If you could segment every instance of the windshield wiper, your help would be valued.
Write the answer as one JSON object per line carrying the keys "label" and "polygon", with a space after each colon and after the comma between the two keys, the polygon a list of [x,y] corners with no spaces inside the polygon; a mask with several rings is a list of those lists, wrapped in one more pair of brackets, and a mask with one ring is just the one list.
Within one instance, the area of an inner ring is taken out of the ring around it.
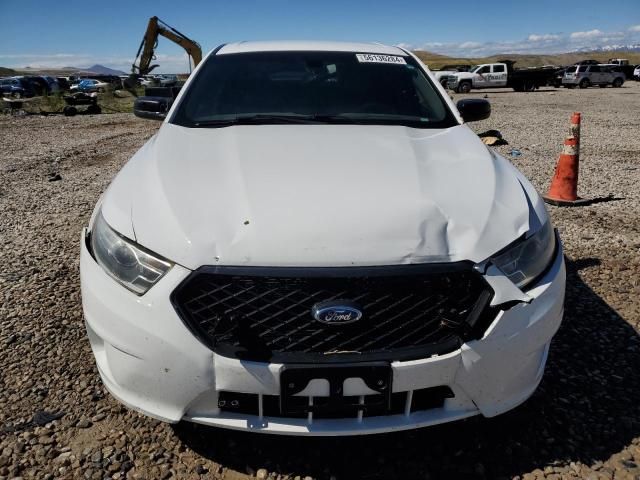
{"label": "windshield wiper", "polygon": [[290,124],[315,124],[320,122],[315,116],[296,114],[255,114],[253,115],[247,115],[224,119],[215,119],[199,121],[194,123],[194,127],[223,127],[235,125],[248,125],[271,124],[277,123]]}
{"label": "windshield wiper", "polygon": [[213,119],[194,122],[193,127],[212,128],[221,128],[236,125],[284,124],[376,124],[380,123],[393,125],[410,123],[413,125],[424,125],[426,119],[412,116],[400,115],[389,116],[384,114],[368,114],[350,113],[328,114],[317,113],[312,115],[289,113],[275,114],[261,114],[245,115],[222,119]]}
{"label": "windshield wiper", "polygon": [[344,113],[340,114],[328,115],[318,114],[313,117],[326,123],[345,124],[370,125],[403,125],[410,126],[423,127],[430,121],[425,117],[417,117],[412,115],[408,115],[363,113]]}
{"label": "windshield wiper", "polygon": [[315,114],[312,116],[317,122],[326,123],[343,123],[354,124],[361,123],[357,119],[344,114]]}
{"label": "windshield wiper", "polygon": [[226,120],[218,119],[213,120],[206,120],[202,121],[194,122],[192,126],[195,127],[225,127],[230,126],[235,124],[233,119],[224,119]]}

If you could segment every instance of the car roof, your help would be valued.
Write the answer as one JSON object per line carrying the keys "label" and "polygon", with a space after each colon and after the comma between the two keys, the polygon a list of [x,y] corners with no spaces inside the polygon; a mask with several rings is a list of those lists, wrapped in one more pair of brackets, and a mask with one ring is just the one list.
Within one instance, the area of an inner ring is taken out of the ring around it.
{"label": "car roof", "polygon": [[398,47],[385,45],[376,43],[341,42],[325,41],[254,41],[250,42],[239,42],[227,44],[217,51],[217,55],[238,53],[259,52],[292,51],[322,51],[355,52],[394,55],[409,56],[406,52]]}

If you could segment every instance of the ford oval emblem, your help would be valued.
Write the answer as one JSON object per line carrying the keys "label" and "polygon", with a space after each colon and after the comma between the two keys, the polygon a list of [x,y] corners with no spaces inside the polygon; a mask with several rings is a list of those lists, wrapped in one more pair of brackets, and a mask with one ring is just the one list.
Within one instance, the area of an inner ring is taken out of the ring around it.
{"label": "ford oval emblem", "polygon": [[328,325],[346,325],[357,321],[361,319],[363,314],[361,309],[353,302],[346,300],[333,300],[315,304],[312,309],[312,316],[318,321]]}

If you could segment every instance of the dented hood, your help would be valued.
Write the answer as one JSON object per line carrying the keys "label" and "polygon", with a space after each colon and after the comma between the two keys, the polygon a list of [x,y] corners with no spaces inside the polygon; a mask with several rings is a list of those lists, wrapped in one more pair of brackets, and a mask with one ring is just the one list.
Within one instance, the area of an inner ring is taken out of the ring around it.
{"label": "dented hood", "polygon": [[526,232],[529,227],[529,204],[519,173],[505,160],[491,153],[465,125],[442,130],[416,129],[399,126],[328,125],[251,125],[212,129],[190,129],[166,123],[115,178],[103,201],[103,212],[108,223],[142,245],[192,270],[202,265],[299,266],[354,266],[457,261],[461,260],[482,261]]}

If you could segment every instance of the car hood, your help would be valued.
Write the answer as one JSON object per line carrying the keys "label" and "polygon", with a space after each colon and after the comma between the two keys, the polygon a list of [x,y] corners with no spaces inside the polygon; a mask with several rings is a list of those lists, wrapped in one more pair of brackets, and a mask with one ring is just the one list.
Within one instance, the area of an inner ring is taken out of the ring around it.
{"label": "car hood", "polygon": [[478,75],[478,74],[470,72],[457,72],[453,74],[452,74],[455,78],[459,80],[462,79],[471,79]]}
{"label": "car hood", "polygon": [[262,125],[191,129],[165,123],[151,140],[124,166],[106,193],[101,207],[106,220],[118,231],[159,254],[190,269],[205,265],[297,266],[350,266],[403,264],[468,260],[480,262],[529,230],[531,211],[547,216],[536,192],[510,163],[490,151],[466,125],[445,129],[416,129],[400,126],[326,125]]}

